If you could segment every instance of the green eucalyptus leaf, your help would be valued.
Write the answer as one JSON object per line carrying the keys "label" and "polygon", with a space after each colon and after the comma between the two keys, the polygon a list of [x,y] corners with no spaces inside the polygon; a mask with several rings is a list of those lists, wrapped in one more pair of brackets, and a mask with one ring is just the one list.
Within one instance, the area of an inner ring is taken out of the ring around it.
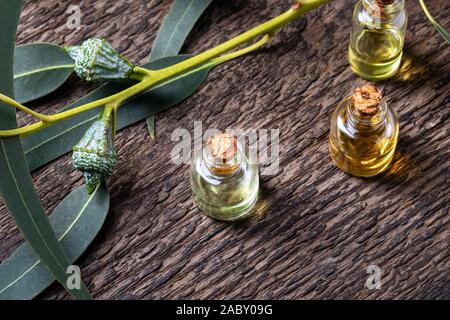
{"label": "green eucalyptus leaf", "polygon": [[[25,238],[36,253],[54,275],[57,280],[67,288],[66,284],[69,275],[66,271],[70,263],[68,258],[57,238],[35,190],[24,155],[20,139],[16,138],[0,138],[0,174],[1,178],[0,193],[8,209]],[[13,81],[14,40],[21,9],[22,1],[16,0],[0,1],[0,51],[2,55],[0,62],[0,92],[14,98]],[[17,126],[15,114],[15,110],[0,103],[0,129],[7,129],[14,128]],[[84,299],[90,298],[89,293],[83,283],[81,289],[68,290],[75,298]],[[0,273],[0,278],[4,277]]]}
{"label": "green eucalyptus leaf", "polygon": [[146,119],[147,127],[148,130],[151,138],[153,141],[155,138],[155,116],[153,115],[151,116],[150,116]]}
{"label": "green eucalyptus leaf", "polygon": [[178,54],[185,40],[196,22],[212,1],[213,0],[175,0],[172,5],[161,26],[153,45],[150,57],[151,60]]}
{"label": "green eucalyptus leaf", "polygon": [[[58,123],[26,137],[22,140],[26,156],[30,169],[33,170],[69,152],[75,144],[79,141],[93,121],[98,117],[99,109],[93,109]],[[194,93],[205,80],[211,68],[207,68],[188,75],[162,84],[126,103],[118,110],[117,129],[119,130],[164,110],[182,101]],[[115,83],[108,83],[64,109],[69,109],[108,96],[126,88],[126,86]],[[145,65],[146,68],[159,69],[175,64],[190,57],[189,55],[179,55],[155,60]]]}
{"label": "green eucalyptus leaf", "polygon": [[59,46],[47,43],[35,43],[25,45],[17,46],[15,51],[14,68],[14,81],[15,99],[22,104],[42,97],[52,92],[61,86],[67,79],[74,70],[74,62],[66,52]]}
{"label": "green eucalyptus leaf", "polygon": [[446,42],[450,44],[450,33],[439,24],[434,18],[429,11],[423,0],[419,0],[419,2],[424,12],[428,18],[435,28],[446,41]]}
{"label": "green eucalyptus leaf", "polygon": [[[178,54],[189,33],[190,33],[196,22],[209,5],[214,0],[175,0],[172,5],[159,30],[156,38],[153,44],[151,53],[150,60],[171,56]],[[146,120],[151,138],[155,140],[155,133],[154,129],[155,125],[155,121],[154,117],[150,117]]]}
{"label": "green eucalyptus leaf", "polygon": [[[101,183],[90,196],[86,191],[86,186],[81,186],[67,196],[55,209],[49,218],[51,225],[54,229],[57,237],[66,252],[71,263],[75,262],[87,248],[101,229],[107,215],[109,207],[109,194],[105,183]],[[38,258],[28,243],[24,243],[15,250],[13,254],[0,264],[0,300],[17,300],[32,299],[54,282],[55,278]]]}

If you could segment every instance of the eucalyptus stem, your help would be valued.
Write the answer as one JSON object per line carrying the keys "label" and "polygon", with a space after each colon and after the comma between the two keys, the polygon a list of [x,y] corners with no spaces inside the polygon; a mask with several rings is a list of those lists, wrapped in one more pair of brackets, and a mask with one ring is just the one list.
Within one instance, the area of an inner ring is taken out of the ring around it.
{"label": "eucalyptus stem", "polygon": [[[34,116],[41,121],[23,127],[9,130],[0,130],[0,137],[24,136],[42,129],[48,126],[63,120],[98,107],[113,106],[115,114],[120,106],[126,101],[164,83],[171,82],[205,68],[214,66],[230,60],[257,49],[267,43],[272,35],[279,29],[288,23],[315,8],[330,1],[331,0],[297,0],[295,4],[286,12],[239,35],[215,47],[186,60],[171,66],[157,70],[151,70],[140,67],[134,67],[133,79],[140,82],[120,92],[105,98],[97,100],[75,108],[51,115],[44,115],[33,111],[10,98],[0,94],[0,100],[11,106]],[[239,46],[262,36],[262,38],[254,44],[231,53],[225,54]]]}
{"label": "eucalyptus stem", "polygon": [[47,122],[49,121],[49,117],[40,113],[34,111],[19,103],[13,99],[10,98],[0,93],[0,101],[4,102],[6,104],[19,110],[23,112],[31,115],[43,121],[43,122]]}
{"label": "eucalyptus stem", "polygon": [[331,0],[302,0],[293,5],[288,11],[246,32],[213,48],[180,63],[174,65],[154,72],[157,77],[157,81],[162,81],[208,61],[219,56],[224,53],[233,49],[244,43],[248,42],[260,36],[268,34],[272,34],[285,25],[305,13],[317,7],[322,4],[329,2]]}
{"label": "eucalyptus stem", "polygon": [[[225,62],[232,60],[256,50],[266,44],[270,39],[270,35],[266,35],[255,43],[247,47],[221,56],[210,60],[209,62],[202,65],[196,68],[186,71],[181,74],[152,87],[153,88],[157,88],[161,86],[178,80],[205,69],[214,67],[219,65]],[[142,74],[146,73],[148,77],[152,77],[152,72],[154,71],[139,67],[134,68],[138,73]],[[118,104],[117,108],[121,106]],[[134,99],[137,96],[133,96]]]}

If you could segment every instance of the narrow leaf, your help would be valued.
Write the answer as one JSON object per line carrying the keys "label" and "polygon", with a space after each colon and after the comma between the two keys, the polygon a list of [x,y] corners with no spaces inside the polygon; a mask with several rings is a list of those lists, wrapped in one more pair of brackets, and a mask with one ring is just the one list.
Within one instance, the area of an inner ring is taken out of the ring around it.
{"label": "narrow leaf", "polygon": [[[159,30],[151,51],[150,60],[161,58],[178,54],[189,33],[190,33],[196,22],[212,1],[213,0],[175,0],[172,5]],[[155,127],[155,119],[150,117],[146,120],[151,138],[155,139],[154,125]]]}
{"label": "narrow leaf", "polygon": [[[58,238],[72,263],[84,252],[95,237],[104,223],[109,207],[109,196],[106,184],[102,182],[91,195],[87,194],[86,189],[84,185],[69,194],[55,209],[49,218],[51,224]],[[8,258],[0,264],[0,300],[15,300],[32,299],[54,282],[54,277],[36,255],[28,243],[24,243]]]}
{"label": "narrow leaf", "polygon": [[[21,143],[19,138],[11,138],[7,139],[0,139],[0,174],[1,178],[0,193],[6,205],[22,233],[35,252],[60,282],[66,287],[66,281],[68,277],[66,271],[70,263],[68,258],[56,237],[34,187],[24,155]],[[0,92],[9,96],[14,97],[13,82],[13,68],[14,42],[22,1],[16,0],[0,1],[0,52],[2,52],[2,59],[0,59]],[[16,127],[15,111],[11,108],[0,104],[0,128],[4,129]],[[75,298],[86,299],[90,297],[89,293],[83,283],[81,290],[68,290]]]}
{"label": "narrow leaf", "polygon": [[147,126],[151,139],[154,140],[155,138],[155,116],[153,115],[151,116],[149,116],[146,120]]}
{"label": "narrow leaf", "polygon": [[17,46],[15,51],[14,68],[14,87],[16,100],[21,103],[25,103],[42,97],[52,92],[61,86],[65,82],[72,72],[74,67],[73,61],[63,49],[56,45],[45,43],[34,43],[32,44]]}
{"label": "narrow leaf", "polygon": [[[31,171],[63,155],[71,150],[74,145],[78,142],[92,121],[94,121],[98,114],[98,110],[94,109],[71,118],[67,119],[45,129],[24,138],[23,143],[27,160]],[[117,128],[122,129],[128,126],[166,109],[182,101],[194,93],[206,78],[210,68],[208,68],[179,79],[160,85],[128,102],[119,109],[118,116]],[[108,96],[125,88],[120,85],[111,83],[101,87],[68,107],[67,109]],[[158,69],[174,64],[190,57],[189,55],[178,55],[180,56],[169,57],[156,60],[146,65],[147,68]]]}
{"label": "narrow leaf", "polygon": [[150,57],[151,60],[178,54],[185,40],[196,22],[212,1],[213,0],[175,0],[172,5],[169,12],[165,17],[153,45]]}
{"label": "narrow leaf", "polygon": [[425,4],[424,0],[419,0],[419,2],[423,10],[430,21],[443,38],[447,41],[446,42],[450,44],[450,33],[441,26],[434,18],[429,11],[426,5]]}

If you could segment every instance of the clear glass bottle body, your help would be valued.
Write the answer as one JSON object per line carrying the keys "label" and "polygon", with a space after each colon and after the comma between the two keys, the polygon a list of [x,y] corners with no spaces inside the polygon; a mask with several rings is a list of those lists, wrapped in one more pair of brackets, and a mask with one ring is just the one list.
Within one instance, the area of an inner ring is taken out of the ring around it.
{"label": "clear glass bottle body", "polygon": [[400,66],[402,57],[404,41],[407,23],[407,14],[404,4],[405,0],[395,0],[387,1],[384,6],[380,0],[360,0],[354,9],[352,29],[349,48],[349,60],[352,70],[361,77],[373,81],[377,81],[389,78],[396,74]]}
{"label": "clear glass bottle body", "polygon": [[[208,148],[205,148],[195,156],[191,165],[190,180],[194,198],[200,210],[207,215],[215,219],[226,221],[233,221],[242,219],[248,217],[252,212],[258,198],[259,188],[259,181],[258,168],[256,164],[250,164],[240,144],[238,143],[236,156],[232,165],[234,169],[230,171],[226,166],[230,166],[230,164],[219,165],[214,162],[208,153]],[[217,171],[225,171],[225,169],[231,172],[224,174],[218,174]]]}
{"label": "clear glass bottle body", "polygon": [[380,106],[378,113],[372,117],[364,118],[360,116],[354,107],[350,98],[339,105],[333,115],[330,128],[329,143],[331,157],[339,168],[344,171],[355,176],[366,177],[374,176],[386,170],[393,159],[398,138],[399,127],[397,118],[394,111],[383,100]]}

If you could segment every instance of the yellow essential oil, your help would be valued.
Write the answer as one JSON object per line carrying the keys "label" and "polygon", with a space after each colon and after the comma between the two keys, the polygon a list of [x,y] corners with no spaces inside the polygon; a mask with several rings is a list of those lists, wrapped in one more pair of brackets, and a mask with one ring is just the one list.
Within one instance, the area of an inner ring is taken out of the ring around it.
{"label": "yellow essential oil", "polygon": [[195,201],[200,210],[207,215],[218,220],[229,221],[239,220],[248,217],[252,212],[258,198],[259,188],[259,181],[258,168],[256,164],[251,164],[245,154],[241,144],[237,141],[236,137],[228,134],[219,134],[210,138],[203,147],[203,150],[196,155],[191,166],[190,180]]}
{"label": "yellow essential oil", "polygon": [[389,78],[395,75],[399,69],[401,63],[407,20],[407,15],[404,5],[404,0],[361,0],[355,8],[353,18],[353,26],[350,39],[349,52],[349,60],[352,70],[361,77],[373,81],[377,81]]}
{"label": "yellow essential oil", "polygon": [[340,169],[355,176],[366,177],[374,176],[386,170],[389,166],[393,159],[398,138],[399,127],[397,118],[394,111],[390,108],[382,97],[381,92],[375,87],[371,85],[367,85],[356,89],[351,98],[345,100],[339,105],[334,114],[331,121],[329,140],[330,151],[332,159]]}

